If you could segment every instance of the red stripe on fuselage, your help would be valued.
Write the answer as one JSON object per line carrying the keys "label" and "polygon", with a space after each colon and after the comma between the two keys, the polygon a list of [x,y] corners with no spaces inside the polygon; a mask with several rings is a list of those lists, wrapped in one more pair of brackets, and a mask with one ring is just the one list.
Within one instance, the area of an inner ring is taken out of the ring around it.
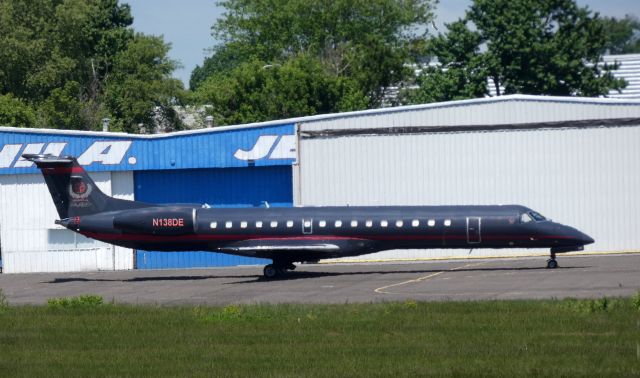
{"label": "red stripe on fuselage", "polygon": [[43,174],[66,174],[79,173],[83,173],[85,172],[83,168],[81,167],[77,167],[73,166],[75,167],[55,167],[43,168],[42,170]]}
{"label": "red stripe on fuselage", "polygon": [[[80,233],[88,237],[101,240],[155,242],[166,242],[170,241],[185,242],[218,241],[268,240],[317,240],[355,240],[398,241],[413,240],[417,241],[424,240],[467,240],[467,234],[429,235],[361,235],[347,236],[325,235],[301,235],[293,236],[279,235],[223,234],[160,235],[142,234],[119,234],[97,233],[84,231]],[[482,241],[513,240],[530,240],[531,235],[482,235]],[[535,236],[536,241],[554,239],[569,239],[572,237],[560,235],[546,235],[544,236]]]}

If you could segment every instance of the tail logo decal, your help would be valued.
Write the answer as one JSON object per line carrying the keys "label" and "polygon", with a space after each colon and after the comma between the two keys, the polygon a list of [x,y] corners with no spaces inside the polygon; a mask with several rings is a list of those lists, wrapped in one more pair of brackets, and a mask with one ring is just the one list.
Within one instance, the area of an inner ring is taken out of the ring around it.
{"label": "tail logo decal", "polygon": [[91,184],[85,182],[80,178],[72,178],[71,183],[69,186],[69,194],[72,200],[70,206],[75,207],[86,207],[91,206],[87,198],[89,197],[93,189]]}

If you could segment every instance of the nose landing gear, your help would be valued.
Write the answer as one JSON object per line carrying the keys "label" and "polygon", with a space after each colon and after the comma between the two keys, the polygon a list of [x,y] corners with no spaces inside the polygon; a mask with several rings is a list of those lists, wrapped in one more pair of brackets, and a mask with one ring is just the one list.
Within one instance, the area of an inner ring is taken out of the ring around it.
{"label": "nose landing gear", "polygon": [[558,264],[556,260],[556,256],[555,252],[551,251],[550,255],[550,259],[547,260],[547,268],[550,269],[554,269],[558,267]]}

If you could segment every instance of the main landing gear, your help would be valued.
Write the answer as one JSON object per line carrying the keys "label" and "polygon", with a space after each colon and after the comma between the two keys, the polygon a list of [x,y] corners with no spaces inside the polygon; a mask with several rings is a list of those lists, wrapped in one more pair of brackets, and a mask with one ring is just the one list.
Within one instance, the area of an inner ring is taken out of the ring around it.
{"label": "main landing gear", "polygon": [[547,268],[550,269],[554,269],[558,267],[558,264],[556,260],[556,254],[553,252],[551,252],[549,261],[548,259],[547,262]]}
{"label": "main landing gear", "polygon": [[288,271],[296,269],[296,266],[291,262],[279,262],[274,261],[274,263],[264,266],[263,272],[264,278],[268,279],[272,279],[281,278],[287,275]]}

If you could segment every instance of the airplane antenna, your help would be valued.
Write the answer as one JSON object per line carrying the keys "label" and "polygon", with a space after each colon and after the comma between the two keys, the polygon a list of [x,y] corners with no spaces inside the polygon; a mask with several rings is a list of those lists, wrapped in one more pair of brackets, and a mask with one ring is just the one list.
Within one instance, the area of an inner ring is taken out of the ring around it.
{"label": "airplane antenna", "polygon": [[468,255],[470,255],[472,253],[473,249],[474,248],[470,249]]}

